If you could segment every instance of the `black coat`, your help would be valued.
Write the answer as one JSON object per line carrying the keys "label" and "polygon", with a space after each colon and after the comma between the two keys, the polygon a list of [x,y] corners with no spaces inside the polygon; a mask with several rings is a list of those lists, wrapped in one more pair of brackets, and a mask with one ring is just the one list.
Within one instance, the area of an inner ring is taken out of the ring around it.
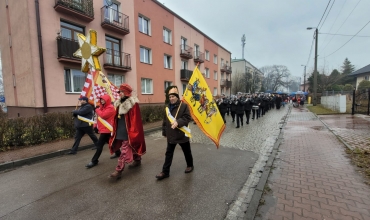
{"label": "black coat", "polygon": [[253,105],[253,103],[250,98],[248,98],[244,105],[244,110],[251,110]]}
{"label": "black coat", "polygon": [[236,114],[244,114],[244,101],[240,99],[237,99],[235,106],[236,104]]}
{"label": "black coat", "polygon": [[228,112],[227,111],[227,106],[229,101],[227,99],[223,99],[221,102],[221,99],[216,101],[217,103],[218,108],[221,114],[224,113]]}
{"label": "black coat", "polygon": [[[177,129],[180,128],[184,126],[188,126],[189,122],[191,121],[191,117],[188,105],[184,102],[180,103],[180,99],[175,105],[173,109],[171,110],[169,104],[168,107],[170,110],[172,116],[174,117],[176,116],[177,124],[178,122],[178,128],[177,128],[173,129],[171,128],[171,124],[166,114],[163,120],[162,127],[162,135],[166,137],[167,137],[168,144],[169,143],[173,144],[184,143],[189,141],[189,137],[186,137],[184,132],[179,129]],[[176,114],[177,112],[177,117]],[[180,104],[181,103],[181,107]]]}
{"label": "black coat", "polygon": [[77,118],[78,115],[85,118],[92,120],[94,120],[93,115],[94,117],[94,110],[92,106],[92,105],[88,104],[83,104],[79,109],[75,110],[72,111],[74,118],[74,124],[75,128],[84,127],[92,126],[89,123],[82,121]]}

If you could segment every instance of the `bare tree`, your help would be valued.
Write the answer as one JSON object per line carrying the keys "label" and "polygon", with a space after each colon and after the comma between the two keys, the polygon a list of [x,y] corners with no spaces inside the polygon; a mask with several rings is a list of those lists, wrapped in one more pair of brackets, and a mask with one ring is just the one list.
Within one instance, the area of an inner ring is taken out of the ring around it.
{"label": "bare tree", "polygon": [[231,90],[233,94],[237,94],[235,93],[240,92],[245,91],[246,85],[246,80],[245,73],[241,73],[238,71],[236,71],[236,72],[232,74],[232,86]]}
{"label": "bare tree", "polygon": [[265,66],[261,68],[260,67],[260,71],[264,73],[263,87],[267,90],[276,91],[280,88],[283,87],[287,87],[291,82],[292,84],[293,80],[289,80],[290,72],[288,68],[286,66],[282,65],[274,65],[270,66]]}

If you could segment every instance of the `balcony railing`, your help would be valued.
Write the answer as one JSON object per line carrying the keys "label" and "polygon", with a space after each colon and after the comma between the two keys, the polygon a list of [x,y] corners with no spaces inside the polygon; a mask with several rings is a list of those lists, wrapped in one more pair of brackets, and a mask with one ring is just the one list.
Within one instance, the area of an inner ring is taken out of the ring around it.
{"label": "balcony railing", "polygon": [[80,63],[82,59],[74,57],[73,54],[74,53],[79,49],[79,45],[78,42],[71,39],[65,38],[59,36],[57,39],[58,56],[58,60],[61,61],[65,61],[69,62]]}
{"label": "balcony railing", "polygon": [[221,67],[221,72],[223,72],[232,73],[232,67],[226,64],[222,64]]}
{"label": "balcony railing", "polygon": [[56,11],[72,15],[73,17],[86,21],[90,22],[94,19],[94,15],[93,0],[55,0],[55,4],[54,8]]}
{"label": "balcony railing", "polygon": [[226,71],[228,73],[232,73],[232,67],[231,66],[227,66]]}
{"label": "balcony railing", "polygon": [[193,57],[192,53],[193,49],[194,48],[192,48],[187,45],[180,45],[180,57],[187,59],[192,59]]}
{"label": "balcony railing", "polygon": [[107,49],[105,54],[104,55],[104,68],[107,69],[114,69],[126,71],[131,70],[131,61],[130,54],[118,51],[113,50],[111,49]]}
{"label": "balcony railing", "polygon": [[232,86],[232,81],[228,80],[226,82],[226,86],[227,88],[231,88]]}
{"label": "balcony railing", "polygon": [[101,25],[102,27],[116,32],[125,35],[129,33],[130,33],[129,28],[129,18],[128,16],[113,9],[105,6],[101,8]]}
{"label": "balcony railing", "polygon": [[192,71],[191,70],[181,69],[180,72],[180,79],[185,81],[189,81],[192,75]]}
{"label": "balcony railing", "polygon": [[196,62],[203,63],[204,61],[204,53],[203,53],[199,51],[194,51],[194,62]]}
{"label": "balcony railing", "polygon": [[222,87],[226,87],[226,80],[225,79],[221,79],[220,86]]}

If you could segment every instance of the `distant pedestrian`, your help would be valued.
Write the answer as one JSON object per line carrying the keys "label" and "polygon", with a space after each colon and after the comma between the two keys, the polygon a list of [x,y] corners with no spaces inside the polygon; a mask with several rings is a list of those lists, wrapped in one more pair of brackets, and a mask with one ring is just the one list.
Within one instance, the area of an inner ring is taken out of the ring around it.
{"label": "distant pedestrian", "polygon": [[162,127],[162,135],[167,138],[167,147],[165,155],[165,161],[162,170],[156,177],[159,181],[170,176],[170,169],[172,162],[175,148],[178,143],[180,145],[184,154],[187,166],[184,173],[189,173],[193,171],[194,167],[189,138],[182,129],[183,129],[189,125],[187,124],[191,121],[191,117],[188,105],[179,99],[179,94],[178,90],[176,86],[171,86],[172,88],[168,90],[168,94],[167,95],[170,101],[169,105],[166,108],[166,115],[163,120]]}
{"label": "distant pedestrian", "polygon": [[71,149],[67,154],[72,155],[76,154],[81,140],[84,135],[87,133],[92,140],[95,146],[98,141],[98,139],[94,133],[93,126],[94,122],[93,119],[94,115],[94,111],[93,106],[88,103],[88,98],[83,96],[79,98],[79,99],[81,106],[77,109],[72,111],[72,112],[74,119],[74,125],[76,129],[75,140],[75,141]]}
{"label": "distant pedestrian", "polygon": [[137,97],[132,95],[132,88],[127,83],[122,83],[119,88],[120,99],[114,102],[114,106],[116,109],[115,119],[113,125],[113,135],[110,137],[109,144],[111,155],[119,150],[120,150],[120,154],[117,165],[114,172],[108,177],[117,179],[121,178],[121,176],[126,164],[132,163],[129,167],[136,167],[141,165],[141,156],[146,153],[146,145],[145,141],[140,109],[139,106],[139,101]]}
{"label": "distant pedestrian", "polygon": [[98,160],[102,152],[104,144],[109,143],[109,142],[113,129],[114,118],[115,116],[115,111],[114,107],[111,102],[111,97],[108,95],[103,95],[100,99],[100,107],[96,109],[97,119],[97,128],[99,132],[100,136],[97,143],[96,144],[96,151],[91,161],[91,162],[86,165],[87,168],[91,168],[97,165],[99,161],[100,160]]}

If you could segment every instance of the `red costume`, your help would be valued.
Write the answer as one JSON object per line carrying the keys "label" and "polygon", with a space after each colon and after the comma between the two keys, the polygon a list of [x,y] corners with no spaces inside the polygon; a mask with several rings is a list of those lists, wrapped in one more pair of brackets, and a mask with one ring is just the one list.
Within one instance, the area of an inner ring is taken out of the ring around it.
{"label": "red costume", "polygon": [[114,142],[116,137],[117,121],[118,117],[123,114],[125,118],[127,131],[128,133],[129,144],[133,150],[133,152],[141,156],[146,153],[146,147],[143,128],[140,110],[138,103],[140,101],[135,97],[128,97],[122,104],[120,100],[116,100],[114,104],[115,108],[116,108],[115,121],[113,124],[113,134],[110,139],[109,142],[110,153],[112,154],[119,149],[120,146],[115,145]]}

